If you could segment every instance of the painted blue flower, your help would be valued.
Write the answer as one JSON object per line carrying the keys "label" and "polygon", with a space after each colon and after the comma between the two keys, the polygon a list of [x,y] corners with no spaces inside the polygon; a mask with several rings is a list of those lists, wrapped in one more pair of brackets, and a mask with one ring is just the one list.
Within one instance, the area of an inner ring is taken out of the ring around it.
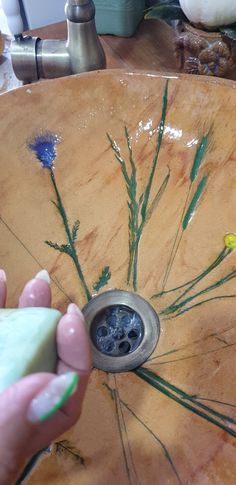
{"label": "painted blue flower", "polygon": [[36,136],[28,146],[30,150],[34,151],[38,160],[40,161],[43,168],[51,169],[53,168],[53,164],[56,158],[57,153],[56,152],[56,145],[60,143],[60,139],[55,133],[45,132],[47,133],[42,133]]}

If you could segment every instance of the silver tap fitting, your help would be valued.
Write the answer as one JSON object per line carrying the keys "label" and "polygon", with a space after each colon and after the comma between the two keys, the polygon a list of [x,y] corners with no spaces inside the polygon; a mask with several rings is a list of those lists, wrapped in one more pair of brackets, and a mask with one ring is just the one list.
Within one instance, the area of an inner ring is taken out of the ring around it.
{"label": "silver tap fitting", "polygon": [[42,40],[36,37],[18,35],[12,43],[11,49],[12,63],[17,78],[25,82],[31,82],[39,80],[41,78],[55,78],[92,70],[103,69],[106,67],[106,61],[105,54],[96,31],[95,20],[95,7],[92,0],[67,0],[65,7],[67,22],[68,36],[67,40]]}

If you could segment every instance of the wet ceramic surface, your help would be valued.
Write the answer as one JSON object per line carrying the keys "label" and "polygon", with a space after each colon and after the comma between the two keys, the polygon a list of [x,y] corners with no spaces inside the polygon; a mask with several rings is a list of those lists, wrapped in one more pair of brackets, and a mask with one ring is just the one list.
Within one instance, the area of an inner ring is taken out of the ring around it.
{"label": "wet ceramic surface", "polygon": [[[2,143],[0,148],[1,178],[0,241],[1,266],[9,273],[9,305],[14,305],[24,282],[43,267],[51,273],[54,305],[64,311],[70,299],[83,306],[95,294],[113,288],[135,291],[149,301],[160,316],[161,336],[154,353],[139,371],[113,375],[93,370],[82,417],[78,425],[54,446],[52,454],[45,457],[29,479],[31,485],[46,482],[90,485],[117,484],[234,484],[236,476],[235,444],[236,430],[236,395],[234,380],[236,334],[235,329],[236,262],[234,249],[236,245],[235,205],[236,159],[234,106],[236,102],[235,84],[229,82],[191,77],[163,76],[117,71],[107,71],[28,86],[2,96],[0,130]],[[58,201],[58,193],[69,224],[67,228],[61,212],[50,200]]]}

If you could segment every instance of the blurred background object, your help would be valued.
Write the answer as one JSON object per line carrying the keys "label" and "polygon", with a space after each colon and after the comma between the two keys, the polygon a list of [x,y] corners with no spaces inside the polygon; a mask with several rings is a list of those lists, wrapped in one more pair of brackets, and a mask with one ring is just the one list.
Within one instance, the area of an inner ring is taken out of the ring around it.
{"label": "blurred background object", "polygon": [[96,24],[98,33],[103,34],[111,34],[119,36],[129,37],[133,35],[144,15],[146,4],[145,0],[93,0],[96,8]]}
{"label": "blurred background object", "polygon": [[22,15],[24,15],[25,30],[32,29],[47,25],[65,20],[65,0],[19,0]]}
{"label": "blurred background object", "polygon": [[6,17],[2,7],[2,0],[0,0],[0,30],[2,33],[3,34],[10,35],[10,29],[9,29]]}
{"label": "blurred background object", "polygon": [[[129,36],[133,35],[138,25],[144,16],[145,8],[151,5],[150,1],[140,0],[93,0],[96,8],[96,26],[98,34],[111,34],[121,36]],[[10,4],[19,4],[20,11],[23,21],[24,30],[33,29],[62,21],[66,19],[65,12],[65,0],[39,0],[3,0],[8,9]]]}
{"label": "blurred background object", "polygon": [[[185,73],[221,77],[232,79],[236,79],[236,9],[235,2],[228,0],[224,2],[212,0],[208,2],[208,9],[204,8],[204,2],[200,1],[196,10],[196,2],[192,0],[162,0],[151,5],[145,14],[145,20],[156,19],[159,23],[164,21],[172,26],[175,37],[173,45],[179,64],[179,69]],[[232,24],[228,25],[231,20]]]}
{"label": "blurred background object", "polygon": [[2,7],[2,0],[0,0],[0,95],[6,91],[19,87],[22,84],[16,77],[13,70],[10,53],[10,47],[12,36],[10,30],[8,26],[7,20]]}
{"label": "blurred background object", "polygon": [[4,39],[2,34],[0,30],[0,56],[2,55],[4,48]]}

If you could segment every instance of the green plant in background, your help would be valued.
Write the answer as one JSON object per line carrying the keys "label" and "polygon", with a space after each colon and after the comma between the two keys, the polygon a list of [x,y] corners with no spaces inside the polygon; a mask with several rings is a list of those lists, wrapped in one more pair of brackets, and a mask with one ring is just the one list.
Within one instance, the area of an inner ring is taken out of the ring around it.
{"label": "green plant in background", "polygon": [[232,0],[228,0],[225,6],[225,2],[213,0],[209,1],[208,10],[206,7],[203,0],[160,0],[146,10],[145,19],[152,19],[163,20],[167,22],[179,21],[190,22],[198,27],[200,26],[202,29],[212,31],[212,30],[221,32],[226,37],[234,41],[236,40],[236,7],[232,8]]}
{"label": "green plant in background", "polygon": [[159,156],[162,144],[164,132],[167,108],[168,100],[168,80],[165,87],[162,104],[162,113],[157,138],[156,150],[152,161],[150,174],[144,191],[138,198],[137,187],[137,171],[133,156],[132,146],[130,136],[127,128],[125,128],[125,136],[129,153],[130,175],[128,165],[123,158],[119,147],[115,140],[113,140],[109,134],[107,136],[116,159],[120,164],[122,173],[126,186],[128,197],[129,221],[129,259],[127,281],[129,285],[132,281],[133,290],[137,292],[138,284],[138,262],[140,241],[145,227],[158,205],[167,187],[170,176],[170,169],[168,172],[157,192],[154,196],[151,203],[150,199],[153,183],[157,168]]}
{"label": "green plant in background", "polygon": [[176,20],[180,20],[187,21],[187,17],[185,16],[183,11],[178,0],[160,0],[159,2],[152,6],[148,9],[145,15],[145,19],[157,19],[163,20],[167,22]]}

